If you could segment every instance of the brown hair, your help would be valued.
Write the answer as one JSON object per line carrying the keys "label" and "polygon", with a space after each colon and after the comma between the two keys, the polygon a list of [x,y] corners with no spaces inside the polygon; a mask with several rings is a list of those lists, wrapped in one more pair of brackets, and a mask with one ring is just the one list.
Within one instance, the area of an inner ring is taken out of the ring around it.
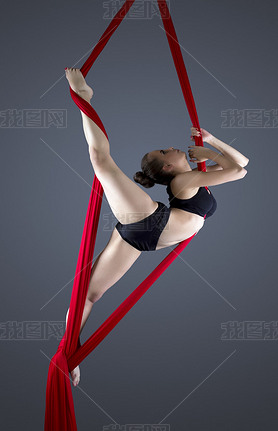
{"label": "brown hair", "polygon": [[149,159],[147,152],[143,157],[141,163],[141,167],[142,171],[137,171],[133,177],[134,181],[140,184],[146,188],[154,187],[155,184],[168,185],[174,177],[171,173],[167,173],[163,170],[164,162],[156,158]]}

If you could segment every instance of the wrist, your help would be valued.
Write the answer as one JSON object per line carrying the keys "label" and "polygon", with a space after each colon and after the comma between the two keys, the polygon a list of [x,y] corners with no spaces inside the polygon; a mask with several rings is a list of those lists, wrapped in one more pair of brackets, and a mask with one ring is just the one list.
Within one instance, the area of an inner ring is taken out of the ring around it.
{"label": "wrist", "polygon": [[213,144],[214,140],[215,139],[213,135],[209,135],[207,139],[205,139],[205,143],[206,142],[211,145]]}
{"label": "wrist", "polygon": [[219,154],[218,152],[217,154],[217,152],[210,149],[206,149],[208,150],[208,159],[213,160],[215,160]]}

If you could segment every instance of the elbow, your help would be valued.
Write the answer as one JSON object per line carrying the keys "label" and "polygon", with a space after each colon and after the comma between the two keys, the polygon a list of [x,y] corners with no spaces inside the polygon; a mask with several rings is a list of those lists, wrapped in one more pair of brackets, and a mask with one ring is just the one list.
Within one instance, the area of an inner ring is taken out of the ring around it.
{"label": "elbow", "polygon": [[239,177],[240,179],[245,177],[246,173],[247,175],[247,170],[245,168],[241,168],[239,171]]}
{"label": "elbow", "polygon": [[247,158],[245,158],[245,160],[244,164],[240,165],[243,167],[244,167],[249,163],[249,159]]}

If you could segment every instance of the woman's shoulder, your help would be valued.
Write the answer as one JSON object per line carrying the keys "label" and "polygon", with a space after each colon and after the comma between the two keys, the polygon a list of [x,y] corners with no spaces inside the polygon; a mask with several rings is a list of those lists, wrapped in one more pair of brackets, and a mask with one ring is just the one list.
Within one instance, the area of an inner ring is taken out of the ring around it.
{"label": "woman's shoulder", "polygon": [[181,188],[179,184],[179,181],[176,180],[177,176],[176,177],[172,179],[167,188],[170,193],[175,197],[179,199],[189,199],[196,195],[202,187],[194,187],[184,186]]}

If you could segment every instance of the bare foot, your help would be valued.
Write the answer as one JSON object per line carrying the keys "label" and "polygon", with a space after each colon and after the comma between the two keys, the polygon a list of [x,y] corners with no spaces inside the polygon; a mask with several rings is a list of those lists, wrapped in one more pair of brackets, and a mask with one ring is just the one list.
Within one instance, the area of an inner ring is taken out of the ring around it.
{"label": "bare foot", "polygon": [[80,369],[78,365],[74,370],[71,371],[72,382],[74,386],[77,386],[80,380]]}
{"label": "bare foot", "polygon": [[74,68],[66,68],[65,71],[67,80],[68,80],[70,86],[78,95],[84,99],[89,102],[93,96],[93,92],[92,88],[88,86],[80,69]]}

